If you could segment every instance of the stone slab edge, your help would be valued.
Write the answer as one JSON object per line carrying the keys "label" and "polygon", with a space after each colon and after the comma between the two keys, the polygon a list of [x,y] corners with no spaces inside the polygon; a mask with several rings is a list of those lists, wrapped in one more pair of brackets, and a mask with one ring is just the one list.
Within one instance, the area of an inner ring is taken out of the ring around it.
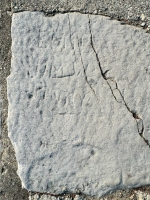
{"label": "stone slab edge", "polygon": [[53,1],[45,0],[41,1],[33,0],[32,2],[28,0],[19,0],[21,1],[16,0],[12,0],[12,12],[31,11],[40,11],[44,12],[47,16],[58,14],[56,13],[76,12],[108,16],[112,18],[110,19],[115,19],[123,21],[124,24],[131,24],[135,26],[139,26],[146,30],[148,32],[150,32],[150,2],[148,1],[139,1],[125,0],[127,1],[119,0],[120,1],[113,0],[109,1],[109,0],[102,1],[98,0],[97,1],[93,0],[89,2],[85,1],[87,0],[82,0],[82,2],[78,0],[74,1],[65,1],[51,0]]}
{"label": "stone slab edge", "polygon": [[[18,6],[16,2],[12,0],[12,11],[15,12],[26,10],[40,10],[40,8],[37,8],[37,6],[33,4],[32,5],[31,2],[29,7],[26,7],[25,3],[24,5],[20,5]],[[133,20],[128,20],[124,23],[128,23],[131,24],[140,26],[143,22],[141,19],[138,23],[133,22]],[[98,14],[106,15],[111,17],[113,18],[111,15],[112,14],[107,14],[107,11],[106,13],[105,8],[102,8],[99,12]],[[148,19],[147,23],[146,21],[147,27],[147,32],[149,32],[149,28],[148,28],[150,20]],[[118,19],[119,17],[119,15],[118,17],[116,12],[114,19],[115,18]],[[51,12],[54,14],[55,13],[58,13],[58,11],[56,12],[55,10]],[[31,193],[29,198],[30,199],[31,197]],[[83,9],[83,13],[85,12]],[[44,8],[43,6],[42,11]],[[45,14],[48,15],[48,13]],[[129,191],[125,192],[128,193],[128,192]],[[140,8],[139,10],[141,11]],[[120,193],[115,193],[118,194]],[[118,198],[121,199],[123,198]],[[145,28],[144,26],[143,28]],[[19,5],[19,2],[18,3]]]}

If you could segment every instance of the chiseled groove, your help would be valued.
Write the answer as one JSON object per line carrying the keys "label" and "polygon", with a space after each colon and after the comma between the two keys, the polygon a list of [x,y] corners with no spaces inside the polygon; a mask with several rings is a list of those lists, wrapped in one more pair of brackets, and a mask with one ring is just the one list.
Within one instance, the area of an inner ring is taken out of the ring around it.
{"label": "chiseled groove", "polygon": [[86,71],[84,65],[81,53],[81,50],[79,45],[79,41],[78,40],[78,45],[80,56],[83,69],[83,71],[85,79],[86,82],[92,91],[98,102],[99,104],[99,101],[96,95],[95,91],[88,81],[87,74],[86,76]]}
{"label": "chiseled groove", "polygon": [[69,14],[68,14],[69,28],[70,36],[69,34],[71,46],[74,52],[75,60],[76,62],[76,56],[74,46],[72,42],[71,31],[71,25],[70,21]]}
{"label": "chiseled groove", "polygon": [[[81,50],[79,45],[79,41],[78,40],[78,45],[80,56],[83,69],[83,73],[84,73],[85,80],[88,85],[96,98],[99,104],[99,101],[96,95],[95,91],[88,81],[85,68],[84,65],[81,53]],[[72,42],[71,33],[71,25],[69,15],[68,16],[69,24],[70,38],[71,45],[73,50],[74,50],[74,55],[76,59],[76,57],[75,50]]]}
{"label": "chiseled groove", "polygon": [[[118,89],[118,85],[116,81],[114,80],[112,81],[114,81],[116,85],[116,89],[117,89],[123,101],[126,108],[132,115],[135,120],[137,125],[137,129],[140,136],[149,147],[150,149],[150,144],[148,140],[144,137],[144,124],[143,119],[140,118],[137,113],[131,110],[127,104],[119,88]],[[114,94],[113,90],[106,76],[107,70],[104,74],[102,67],[97,53],[94,46],[93,42],[93,38],[91,28],[91,23],[89,15],[88,14],[89,23],[89,27],[90,35],[91,45],[96,57],[97,62],[102,76],[108,85],[111,91],[113,96],[118,103],[119,103],[115,95]],[[140,132],[140,130],[138,122],[139,119],[142,123],[142,128]]]}

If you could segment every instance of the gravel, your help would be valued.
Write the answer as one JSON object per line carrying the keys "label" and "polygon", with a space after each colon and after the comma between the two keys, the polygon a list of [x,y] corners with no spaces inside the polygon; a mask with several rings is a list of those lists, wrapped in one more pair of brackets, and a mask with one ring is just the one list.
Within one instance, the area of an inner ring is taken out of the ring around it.
{"label": "gravel", "polygon": [[11,31],[10,33],[11,27],[11,9],[10,4],[11,6],[10,0],[4,0],[0,1],[0,10],[1,8],[0,17],[0,70],[0,100],[2,104],[0,105],[1,115],[1,136],[2,148],[0,147],[2,152],[0,152],[0,200],[27,200],[28,198],[28,192],[25,190],[21,188],[21,182],[16,172],[17,170],[17,164],[15,155],[14,150],[10,141],[8,137],[7,124],[6,126],[7,120],[7,111],[8,107],[7,94],[7,90],[6,79],[10,72],[11,58]]}
{"label": "gravel", "polygon": [[42,11],[46,13],[47,14],[55,14],[61,12],[72,12],[74,11],[83,13],[98,14],[105,15],[115,19],[122,20],[129,24],[132,24],[136,26],[140,26],[143,20],[147,24],[142,28],[146,29],[149,24],[150,26],[150,1],[148,0],[134,0],[136,1],[130,0],[81,0],[83,1],[77,0],[70,0],[72,1],[64,0],[39,0],[41,1],[33,0],[12,0],[12,8],[13,12],[18,12],[27,10],[32,11]]}

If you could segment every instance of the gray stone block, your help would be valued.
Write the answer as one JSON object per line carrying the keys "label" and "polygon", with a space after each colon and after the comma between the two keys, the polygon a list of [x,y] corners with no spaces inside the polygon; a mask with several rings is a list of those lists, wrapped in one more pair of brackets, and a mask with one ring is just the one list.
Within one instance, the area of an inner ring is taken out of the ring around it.
{"label": "gray stone block", "polygon": [[38,12],[25,12],[13,14],[12,27],[12,61],[11,74],[8,78],[8,93],[9,107],[8,122],[9,136],[14,146],[18,163],[18,173],[22,181],[22,185],[30,191],[45,192],[56,194],[67,192],[74,193],[80,191],[86,194],[100,196],[116,189],[138,187],[150,183],[149,133],[150,91],[149,83],[150,73],[150,36],[137,28],[127,26],[115,21],[111,21],[105,17],[75,13],[67,14],[60,14],[49,18]]}

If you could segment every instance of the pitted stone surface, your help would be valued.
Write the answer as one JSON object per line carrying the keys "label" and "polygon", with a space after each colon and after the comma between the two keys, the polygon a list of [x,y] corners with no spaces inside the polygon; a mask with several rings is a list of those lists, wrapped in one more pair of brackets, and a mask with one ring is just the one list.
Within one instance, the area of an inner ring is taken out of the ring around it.
{"label": "pitted stone surface", "polygon": [[111,21],[108,18],[100,16],[84,15],[75,13],[69,14],[59,14],[50,18],[46,17],[41,13],[28,12],[18,13],[13,15],[12,27],[12,61],[11,74],[8,79],[8,91],[9,109],[8,122],[9,136],[14,146],[18,163],[18,173],[22,181],[22,185],[30,191],[47,192],[55,194],[63,193],[67,191],[71,193],[78,191],[90,195],[100,196],[112,190],[127,187],[136,187],[150,183],[149,172],[150,174],[149,137],[149,119],[150,89],[149,85],[150,47],[150,36],[136,28],[126,26],[122,26],[119,22]]}

